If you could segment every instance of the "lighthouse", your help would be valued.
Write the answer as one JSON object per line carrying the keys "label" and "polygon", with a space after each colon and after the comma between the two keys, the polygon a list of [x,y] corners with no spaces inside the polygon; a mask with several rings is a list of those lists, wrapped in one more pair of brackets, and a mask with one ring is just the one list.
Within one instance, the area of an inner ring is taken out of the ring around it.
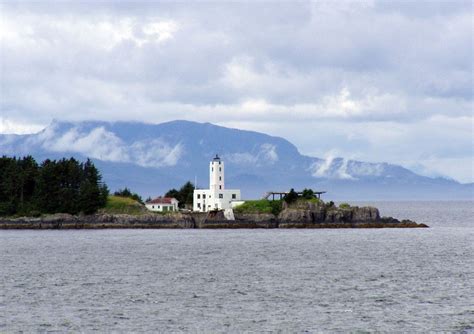
{"label": "lighthouse", "polygon": [[217,193],[220,190],[224,190],[224,163],[217,154],[216,155],[210,163],[210,182],[209,189],[210,189]]}
{"label": "lighthouse", "polygon": [[235,203],[240,202],[241,198],[240,189],[226,189],[224,175],[225,177],[224,162],[217,154],[209,163],[209,189],[198,189],[194,190],[193,199],[193,211],[205,212],[215,210],[223,210],[232,208],[232,204]]}

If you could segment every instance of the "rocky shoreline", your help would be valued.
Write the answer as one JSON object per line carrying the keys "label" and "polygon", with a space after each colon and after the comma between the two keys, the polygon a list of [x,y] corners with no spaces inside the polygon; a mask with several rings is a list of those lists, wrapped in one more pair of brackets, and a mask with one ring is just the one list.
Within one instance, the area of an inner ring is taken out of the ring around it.
{"label": "rocky shoreline", "polygon": [[38,217],[0,218],[0,229],[124,229],[128,228],[147,229],[199,229],[272,228],[410,228],[429,227],[424,224],[419,224],[409,220],[400,220],[390,217],[381,217],[377,208],[371,207],[350,207],[346,208],[328,207],[317,203],[301,202],[290,206],[286,205],[277,216],[270,213],[234,213],[234,220],[226,219],[222,211],[203,213],[186,213],[150,214],[135,215],[98,213],[93,215],[81,215],[57,214]]}

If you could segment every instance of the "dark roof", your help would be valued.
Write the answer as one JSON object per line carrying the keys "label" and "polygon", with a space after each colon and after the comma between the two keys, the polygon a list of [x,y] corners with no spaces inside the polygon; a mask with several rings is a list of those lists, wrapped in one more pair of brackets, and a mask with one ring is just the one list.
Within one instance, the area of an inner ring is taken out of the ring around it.
{"label": "dark roof", "polygon": [[220,158],[217,153],[216,156],[212,159],[215,160],[220,160]]}
{"label": "dark roof", "polygon": [[163,197],[159,197],[145,203],[148,204],[172,204],[172,200],[176,200],[175,198]]}

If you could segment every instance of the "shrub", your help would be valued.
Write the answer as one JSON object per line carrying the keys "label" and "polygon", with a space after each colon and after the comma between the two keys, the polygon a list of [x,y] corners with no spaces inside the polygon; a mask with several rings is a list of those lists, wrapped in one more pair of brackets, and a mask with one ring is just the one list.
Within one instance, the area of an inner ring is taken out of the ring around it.
{"label": "shrub", "polygon": [[302,191],[302,195],[301,197],[308,200],[315,198],[315,195],[313,190],[311,189],[306,189],[306,188]]}
{"label": "shrub", "polygon": [[285,202],[289,204],[294,202],[298,199],[298,195],[293,188],[292,188],[288,194],[284,197]]}
{"label": "shrub", "polygon": [[136,193],[132,193],[132,191],[126,187],[124,189],[120,189],[117,191],[115,191],[113,195],[119,197],[129,198],[134,200],[142,204],[144,204],[142,199],[141,196]]}
{"label": "shrub", "polygon": [[234,212],[239,213],[271,213],[277,216],[281,210],[282,204],[280,200],[271,201],[269,200],[263,199],[261,200],[254,200],[246,201],[242,204],[234,208]]}
{"label": "shrub", "polygon": [[327,202],[325,206],[329,209],[329,208],[333,208],[335,207],[335,203],[332,201],[328,202]]}
{"label": "shrub", "polygon": [[339,206],[339,208],[344,209],[349,209],[350,207],[351,206],[347,203],[341,203]]}

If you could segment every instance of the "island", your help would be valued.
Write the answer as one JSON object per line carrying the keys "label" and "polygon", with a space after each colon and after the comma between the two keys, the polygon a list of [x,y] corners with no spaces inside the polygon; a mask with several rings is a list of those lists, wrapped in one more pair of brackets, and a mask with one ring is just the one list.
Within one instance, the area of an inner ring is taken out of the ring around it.
{"label": "island", "polygon": [[299,199],[290,204],[284,201],[259,200],[248,201],[232,210],[218,210],[206,212],[190,212],[183,211],[160,213],[151,212],[145,209],[140,203],[128,199],[112,198],[107,207],[94,214],[86,215],[57,214],[43,215],[36,217],[0,217],[0,229],[124,229],[128,228],[149,229],[230,229],[245,228],[249,229],[258,228],[270,229],[281,228],[304,228],[308,229],[323,228],[417,228],[429,226],[408,220],[400,220],[390,217],[381,217],[378,209],[374,207],[362,207],[354,206],[344,203],[337,206],[332,202],[327,203],[317,199]]}
{"label": "island", "polygon": [[89,229],[112,228],[186,228],[188,229],[231,228],[415,228],[428,226],[408,220],[400,220],[390,217],[381,217],[378,209],[374,207],[358,207],[343,203],[336,205],[333,201],[325,202],[319,197],[324,191],[315,191],[306,188],[302,191],[268,192],[264,198],[257,200],[241,200],[240,189],[226,189],[224,181],[224,161],[217,155],[209,162],[210,180],[209,189],[198,189],[190,182],[185,183],[179,190],[171,189],[162,197],[143,201],[140,196],[126,188],[117,191],[111,196],[107,186],[102,180],[101,174],[90,159],[81,162],[73,158],[56,160],[45,160],[40,165],[30,156],[19,158],[11,158],[4,156],[0,158],[0,229]]}

